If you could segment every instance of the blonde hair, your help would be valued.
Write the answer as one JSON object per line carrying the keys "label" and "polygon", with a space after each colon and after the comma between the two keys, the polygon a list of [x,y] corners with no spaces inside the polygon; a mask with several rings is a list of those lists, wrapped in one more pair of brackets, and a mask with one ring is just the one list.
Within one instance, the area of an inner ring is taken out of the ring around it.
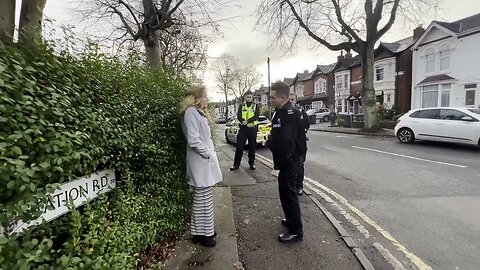
{"label": "blonde hair", "polygon": [[180,104],[180,115],[183,116],[185,112],[188,108],[193,107],[198,108],[203,110],[209,122],[213,122],[210,120],[212,120],[209,112],[207,106],[203,107],[201,105],[201,100],[204,95],[206,95],[206,90],[205,86],[201,85],[194,85],[196,86],[191,86],[187,91],[184,98]]}

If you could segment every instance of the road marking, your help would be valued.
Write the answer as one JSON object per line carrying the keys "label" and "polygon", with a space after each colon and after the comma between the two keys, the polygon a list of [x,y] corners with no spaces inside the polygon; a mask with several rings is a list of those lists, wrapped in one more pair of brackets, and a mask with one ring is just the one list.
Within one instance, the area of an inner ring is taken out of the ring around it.
{"label": "road marking", "polygon": [[[407,248],[401,244],[387,231],[383,229],[383,228],[354,206],[349,203],[348,200],[343,197],[334,191],[312,179],[308,177],[303,178],[326,192],[336,199],[350,210],[356,214],[368,224],[374,228],[396,247],[400,251],[420,270],[433,270],[429,265],[422,261],[419,257],[407,250]],[[273,168],[273,162],[269,159],[257,153],[257,157],[258,157]]]}
{"label": "road marking", "polygon": [[334,137],[339,138],[346,138],[350,136],[344,136],[338,135]]}
{"label": "road marking", "polygon": [[305,186],[309,188],[309,189],[324,198],[324,200],[331,204],[339,210],[339,213],[343,215],[350,223],[356,227],[358,231],[362,233],[367,240],[370,236],[369,232],[357,219],[353,217],[329,196],[323,192],[306,182],[305,181]]}
{"label": "road marking", "polygon": [[384,154],[400,157],[407,158],[415,160],[428,162],[433,163],[450,166],[461,168],[467,168],[467,166],[449,163],[431,160],[420,158],[415,157],[406,155],[383,151],[369,148],[360,147],[356,146],[352,146],[352,148],[369,151]]}
{"label": "road marking", "polygon": [[396,259],[388,250],[379,243],[377,242],[376,241],[373,245],[385,259],[388,262],[392,265],[395,270],[406,270],[403,266],[401,262]]}
{"label": "road marking", "polygon": [[432,268],[421,260],[419,257],[407,250],[407,248],[401,244],[387,231],[383,229],[383,228],[354,206],[349,203],[346,199],[337,193],[332,190],[308,177],[305,177],[305,179],[323,190],[332,196],[365,221],[365,222],[373,227],[388,240],[400,251],[414,264],[421,270],[431,270]]}

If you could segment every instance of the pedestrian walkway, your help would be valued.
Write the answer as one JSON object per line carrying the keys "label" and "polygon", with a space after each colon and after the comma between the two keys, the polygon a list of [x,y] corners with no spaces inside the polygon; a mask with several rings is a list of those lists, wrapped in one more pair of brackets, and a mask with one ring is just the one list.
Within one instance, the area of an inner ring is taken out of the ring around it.
{"label": "pedestrian walkway", "polygon": [[311,125],[310,130],[312,131],[331,132],[335,133],[354,134],[358,135],[375,136],[391,137],[395,137],[394,131],[389,129],[382,129],[381,131],[373,133],[369,132],[365,132],[360,129],[356,128],[347,128],[335,126],[333,127],[328,123],[318,123],[320,124],[315,124]]}
{"label": "pedestrian walkway", "polygon": [[174,252],[172,257],[160,269],[246,269],[250,270],[275,269],[363,269],[361,264],[319,207],[306,194],[300,198],[303,223],[304,229],[304,241],[292,244],[284,244],[277,241],[277,236],[286,230],[281,224],[283,215],[278,194],[278,186],[276,177],[272,176],[271,169],[257,161],[257,170],[253,171],[248,169],[246,160],[242,160],[242,168],[233,172],[228,170],[233,161],[234,149],[231,145],[220,144],[216,147],[224,179],[220,186],[214,188],[215,220],[215,226],[218,233],[217,240],[217,246],[213,248],[206,248],[191,243],[191,235],[187,233]]}

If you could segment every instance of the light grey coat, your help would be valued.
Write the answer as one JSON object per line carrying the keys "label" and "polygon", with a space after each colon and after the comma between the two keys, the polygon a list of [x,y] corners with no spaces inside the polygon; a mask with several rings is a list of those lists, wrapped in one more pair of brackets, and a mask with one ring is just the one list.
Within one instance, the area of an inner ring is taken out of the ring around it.
{"label": "light grey coat", "polygon": [[190,107],[185,112],[182,123],[182,127],[183,133],[187,141],[186,153],[187,175],[189,179],[188,184],[195,187],[205,187],[212,186],[223,180],[217,156],[214,150],[214,145],[211,139],[211,133],[207,118],[204,116],[202,111],[199,112],[196,108]]}

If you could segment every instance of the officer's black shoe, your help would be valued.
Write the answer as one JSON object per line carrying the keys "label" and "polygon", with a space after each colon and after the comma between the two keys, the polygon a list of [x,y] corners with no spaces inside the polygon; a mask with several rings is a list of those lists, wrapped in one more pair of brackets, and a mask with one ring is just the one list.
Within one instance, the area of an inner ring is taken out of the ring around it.
{"label": "officer's black shoe", "polygon": [[232,165],[234,166],[230,167],[230,171],[233,171],[239,169],[239,166],[237,165]]}
{"label": "officer's black shoe", "polygon": [[282,219],[281,221],[282,225],[288,228],[289,226],[289,224],[287,220],[286,219]]}
{"label": "officer's black shoe", "polygon": [[297,192],[296,190],[297,195],[303,195],[304,192],[302,187],[297,188]]}
{"label": "officer's black shoe", "polygon": [[256,166],[253,164],[250,165],[250,170],[256,170]]}
{"label": "officer's black shoe", "polygon": [[303,234],[293,234],[286,232],[288,233],[284,233],[278,236],[278,240],[283,243],[293,243],[304,240],[303,239]]}

